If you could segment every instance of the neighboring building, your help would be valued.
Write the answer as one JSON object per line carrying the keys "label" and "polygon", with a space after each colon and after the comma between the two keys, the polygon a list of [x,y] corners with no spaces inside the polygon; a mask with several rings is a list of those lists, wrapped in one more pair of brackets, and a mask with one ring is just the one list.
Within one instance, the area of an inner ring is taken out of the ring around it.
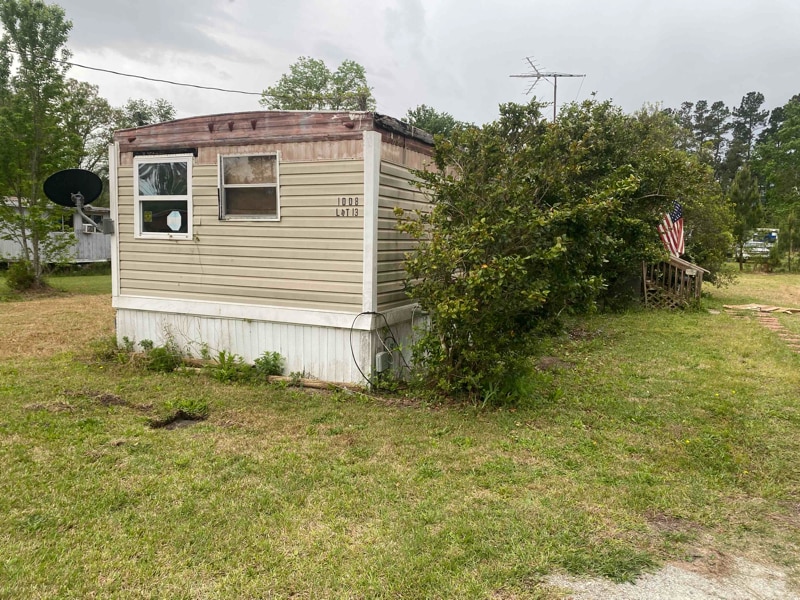
{"label": "neighboring building", "polygon": [[[75,263],[82,264],[111,261],[111,236],[101,233],[100,225],[103,218],[110,214],[110,208],[86,206],[83,211],[95,221],[95,226],[85,223],[76,212],[62,220],[61,232],[51,232],[51,236],[61,236],[73,231],[75,235],[75,241],[69,253],[69,261]],[[0,261],[5,262],[18,260],[22,253],[22,246],[17,240],[0,239]],[[16,205],[16,198],[0,199],[10,205]],[[3,223],[0,221],[0,235],[3,235]]]}
{"label": "neighboring building", "polygon": [[117,225],[112,246],[113,304],[117,311],[117,337],[135,340],[151,339],[158,345],[171,338],[191,352],[227,350],[252,361],[266,351],[277,351],[286,358],[286,372],[302,372],[325,381],[360,382],[374,370],[376,354],[399,343],[407,349],[415,313],[403,290],[404,253],[413,247],[413,241],[396,231],[393,208],[423,209],[428,205],[408,169],[423,169],[431,162],[432,136],[391,118],[369,112],[273,112],[261,111],[196,117],[116,132],[110,158],[112,217]]}

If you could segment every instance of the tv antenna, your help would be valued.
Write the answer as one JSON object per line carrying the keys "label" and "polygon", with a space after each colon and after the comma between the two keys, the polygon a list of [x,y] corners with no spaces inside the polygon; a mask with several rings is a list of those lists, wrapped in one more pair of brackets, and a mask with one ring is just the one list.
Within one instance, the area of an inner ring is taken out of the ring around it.
{"label": "tv antenna", "polygon": [[557,113],[557,84],[558,78],[568,77],[569,78],[582,78],[586,76],[585,74],[575,74],[555,72],[544,72],[539,69],[533,61],[531,57],[526,57],[526,60],[532,69],[531,73],[509,75],[513,78],[532,78],[534,80],[525,93],[529,94],[540,80],[544,79],[552,84],[554,89],[553,94],[553,122],[555,122]]}

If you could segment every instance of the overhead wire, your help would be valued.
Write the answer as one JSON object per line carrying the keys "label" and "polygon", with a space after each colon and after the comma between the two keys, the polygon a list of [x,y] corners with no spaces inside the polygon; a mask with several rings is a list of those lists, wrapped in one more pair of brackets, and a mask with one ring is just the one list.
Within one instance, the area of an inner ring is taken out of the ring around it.
{"label": "overhead wire", "polygon": [[[53,58],[49,59],[42,57],[35,57],[43,60],[94,71],[102,72],[130,78],[139,79],[153,82],[164,83],[171,85],[229,93],[248,95],[264,96],[263,92],[255,92],[210,86],[181,82],[165,79],[151,77],[91,66],[73,62]],[[22,53],[15,50],[10,51],[18,55]]]}
{"label": "overhead wire", "polygon": [[263,92],[254,92],[209,86],[205,86],[201,85],[175,81],[121,72],[109,69],[105,69],[97,67],[92,67],[78,63],[74,63],[63,61],[58,61],[69,65],[75,67],[112,74],[120,76],[139,79],[154,82],[164,83],[172,85],[228,93],[232,93],[244,95],[249,95],[262,96]]}
{"label": "overhead wire", "polygon": [[[295,99],[297,96],[291,96],[271,94],[265,92],[257,92],[212,86],[208,86],[140,75],[103,68],[91,66],[71,61],[67,61],[59,59],[33,56],[38,59],[93,71],[101,72],[129,78],[183,87],[212,91],[245,95],[258,96],[263,98],[284,99]],[[341,98],[320,95],[313,98],[315,101],[334,100],[341,100]],[[20,51],[10,49],[11,52],[16,54],[21,55]]]}
{"label": "overhead wire", "polygon": [[582,77],[581,80],[579,88],[575,98],[574,102],[577,102],[577,100],[582,88],[582,86],[585,80],[585,77]]}

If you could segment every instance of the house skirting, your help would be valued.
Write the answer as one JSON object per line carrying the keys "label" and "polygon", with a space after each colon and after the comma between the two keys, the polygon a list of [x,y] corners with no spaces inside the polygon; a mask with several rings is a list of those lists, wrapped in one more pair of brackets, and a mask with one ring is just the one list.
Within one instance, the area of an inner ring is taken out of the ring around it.
{"label": "house skirting", "polygon": [[403,376],[410,354],[414,326],[423,321],[411,305],[393,309],[380,315],[345,312],[321,311],[207,302],[119,296],[115,298],[117,340],[121,345],[126,338],[140,347],[142,340],[151,340],[157,347],[173,341],[189,356],[200,357],[207,352],[214,358],[222,350],[239,355],[249,364],[265,352],[279,352],[285,359],[285,374],[298,373],[324,381],[361,384],[369,383],[364,376],[374,378],[376,353],[388,350],[392,351],[392,367],[399,376]]}

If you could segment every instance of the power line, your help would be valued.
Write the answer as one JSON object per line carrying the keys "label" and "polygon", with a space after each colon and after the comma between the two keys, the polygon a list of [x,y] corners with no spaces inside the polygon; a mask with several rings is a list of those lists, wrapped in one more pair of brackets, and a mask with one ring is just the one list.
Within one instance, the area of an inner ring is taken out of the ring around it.
{"label": "power line", "polygon": [[[265,92],[255,92],[222,88],[181,82],[121,72],[113,70],[90,66],[63,60],[53,58],[49,59],[45,57],[33,56],[32,58],[105,73],[131,78],[197,89],[256,96],[277,99],[293,99],[297,96],[268,94]],[[338,97],[319,95],[314,95],[312,99],[317,100],[335,99],[340,101],[342,97]],[[19,51],[11,49],[10,51],[16,54],[21,55]],[[355,96],[360,99],[360,95]]]}
{"label": "power line", "polygon": [[[76,63],[67,63],[68,65],[95,71],[103,72],[126,77],[133,78],[179,86],[207,90],[248,95],[262,96],[262,92],[253,92],[208,86],[179,82],[168,80],[120,72],[112,70],[88,66]],[[61,63],[66,61],[57,61]]]}
{"label": "power line", "polygon": [[[78,63],[56,59],[48,59],[41,57],[33,57],[42,60],[47,60],[53,62],[94,71],[102,72],[130,78],[139,79],[153,82],[164,83],[172,85],[228,93],[233,93],[247,95],[263,96],[263,92],[254,92],[199,85],[157,78],[150,77],[90,66]],[[10,50],[16,54],[21,54],[15,50]]]}

